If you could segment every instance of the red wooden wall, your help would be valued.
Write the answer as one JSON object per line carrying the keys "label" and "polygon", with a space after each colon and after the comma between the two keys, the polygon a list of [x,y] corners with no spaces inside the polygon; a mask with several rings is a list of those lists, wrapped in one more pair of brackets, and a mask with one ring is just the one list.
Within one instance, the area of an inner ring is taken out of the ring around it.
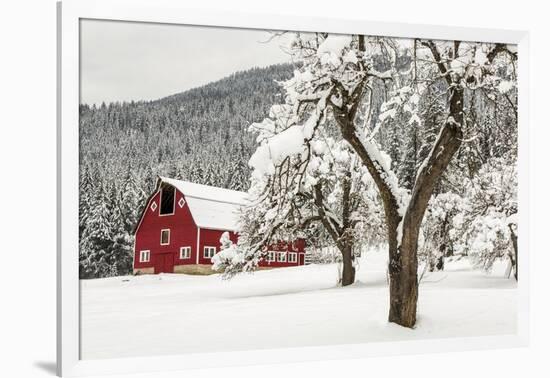
{"label": "red wooden wall", "polygon": [[[160,215],[160,192],[155,194],[149,201],[136,231],[135,237],[134,260],[134,268],[146,268],[155,266],[156,258],[158,254],[168,253],[173,255],[174,265],[196,264],[196,256],[197,229],[186,202],[182,209],[179,207],[178,202],[184,196],[178,191],[176,191],[175,200],[175,210],[173,215]],[[160,245],[161,229],[170,229],[170,243],[167,245]],[[179,260],[180,252],[180,247],[185,247],[187,246],[191,247],[191,258],[183,260]],[[151,257],[149,262],[139,263],[140,250],[150,250]],[[154,201],[156,204],[156,209],[152,210],[151,206]]]}

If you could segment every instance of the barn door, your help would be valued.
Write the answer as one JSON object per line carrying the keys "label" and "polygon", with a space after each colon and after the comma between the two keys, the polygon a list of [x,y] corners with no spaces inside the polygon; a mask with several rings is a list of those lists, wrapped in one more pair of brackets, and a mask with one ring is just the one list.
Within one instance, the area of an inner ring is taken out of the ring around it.
{"label": "barn door", "polygon": [[174,269],[174,257],[173,253],[168,253],[163,256],[165,256],[164,263],[164,273],[173,273]]}
{"label": "barn door", "polygon": [[164,265],[164,254],[156,254],[155,257],[154,270],[155,268],[155,274],[163,273]]}
{"label": "barn door", "polygon": [[299,253],[299,265],[305,265],[305,253]]}
{"label": "barn door", "polygon": [[174,269],[174,257],[172,253],[160,253],[155,255],[155,265],[154,263],[155,274],[164,273],[173,273]]}

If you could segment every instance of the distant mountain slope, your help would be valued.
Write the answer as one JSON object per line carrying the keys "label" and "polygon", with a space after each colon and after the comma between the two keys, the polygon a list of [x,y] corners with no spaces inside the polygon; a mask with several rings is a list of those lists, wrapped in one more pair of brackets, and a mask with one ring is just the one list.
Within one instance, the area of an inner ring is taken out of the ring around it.
{"label": "distant mountain slope", "polygon": [[[275,81],[284,80],[291,76],[292,66],[287,64],[253,69],[237,73],[212,83],[151,102],[112,103],[98,107],[80,106],[81,162],[85,169],[101,168],[99,175],[108,181],[123,172],[131,165],[133,173],[145,180],[150,180],[149,172],[169,174],[207,184],[241,190],[245,188],[240,182],[230,182],[228,177],[223,177],[223,171],[239,163],[246,163],[254,147],[254,136],[247,132],[248,125],[264,118],[273,103],[281,101],[279,88]],[[248,170],[242,174],[248,177]]]}
{"label": "distant mountain slope", "polygon": [[[81,277],[92,277],[114,275],[113,269],[119,272],[127,272],[132,262],[117,255],[112,248],[127,248],[130,244],[122,239],[130,236],[145,199],[153,189],[157,174],[235,190],[248,190],[250,170],[247,163],[255,147],[254,137],[247,130],[250,123],[264,119],[273,103],[281,102],[279,85],[275,82],[290,78],[293,68],[289,63],[239,72],[215,82],[154,101],[104,104],[97,106],[80,105],[80,187]],[[117,245],[117,235],[122,235]]]}

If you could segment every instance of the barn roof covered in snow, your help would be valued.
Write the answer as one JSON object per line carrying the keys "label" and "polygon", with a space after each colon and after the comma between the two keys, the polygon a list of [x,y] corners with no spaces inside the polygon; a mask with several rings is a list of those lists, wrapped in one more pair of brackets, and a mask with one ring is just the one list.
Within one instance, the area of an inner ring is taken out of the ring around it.
{"label": "barn roof covered in snow", "polygon": [[201,228],[235,231],[238,229],[238,209],[246,203],[247,193],[183,181],[159,176],[160,181],[173,186],[177,189],[184,195],[196,225]]}

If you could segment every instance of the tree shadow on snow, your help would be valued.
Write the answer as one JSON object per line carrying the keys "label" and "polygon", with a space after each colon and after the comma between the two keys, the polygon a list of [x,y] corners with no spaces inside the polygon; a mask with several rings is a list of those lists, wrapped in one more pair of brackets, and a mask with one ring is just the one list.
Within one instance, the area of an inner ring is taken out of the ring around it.
{"label": "tree shadow on snow", "polygon": [[378,280],[370,281],[364,282],[366,281],[357,280],[354,284],[344,287],[340,286],[335,283],[334,286],[315,288],[300,287],[290,288],[283,288],[274,290],[272,289],[259,290],[254,293],[250,293],[250,291],[237,293],[230,293],[224,296],[225,298],[232,299],[253,298],[268,297],[289,295],[296,294],[311,294],[318,292],[333,290],[345,290],[365,288],[372,288],[387,287],[387,283],[384,278]]}

